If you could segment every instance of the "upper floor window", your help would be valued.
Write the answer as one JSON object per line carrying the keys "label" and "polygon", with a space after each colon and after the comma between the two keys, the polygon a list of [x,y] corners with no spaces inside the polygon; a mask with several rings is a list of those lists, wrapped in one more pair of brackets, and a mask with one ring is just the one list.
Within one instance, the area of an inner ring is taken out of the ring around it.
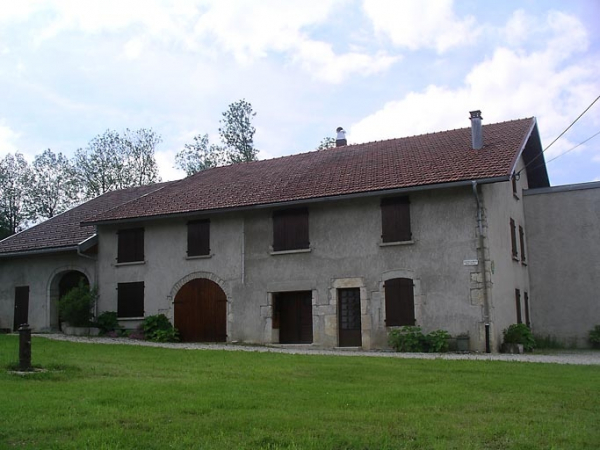
{"label": "upper floor window", "polygon": [[514,219],[511,218],[510,221],[511,244],[512,254],[513,259],[514,259],[518,261],[518,251],[517,244],[516,229],[516,225]]}
{"label": "upper floor window", "polygon": [[521,254],[521,261],[525,266],[526,262],[525,245],[524,230],[522,226],[519,226],[519,235]]}
{"label": "upper floor window", "polygon": [[144,317],[144,281],[140,282],[136,282],[118,283],[117,287],[118,293],[117,312],[118,318],[133,318]]}
{"label": "upper floor window", "polygon": [[512,188],[513,196],[517,199],[519,198],[518,193],[518,175],[514,173],[511,179],[512,183]]}
{"label": "upper floor window", "polygon": [[144,261],[144,228],[133,228],[131,229],[125,229],[117,231],[118,237],[118,249],[117,262],[120,263]]}
{"label": "upper floor window", "polygon": [[523,323],[522,320],[521,298],[521,293],[519,289],[515,289],[515,298],[517,319],[517,323],[519,324]]}
{"label": "upper floor window", "polygon": [[407,196],[402,197],[384,198],[381,202],[382,232],[382,242],[395,242],[410,241],[412,237],[410,219],[410,202]]}
{"label": "upper floor window", "polygon": [[309,249],[309,233],[308,208],[297,208],[293,209],[273,211],[273,251],[279,251],[305,249]]}
{"label": "upper floor window", "polygon": [[194,256],[206,256],[210,254],[210,220],[206,219],[207,220],[201,220],[188,222],[187,254],[189,257]]}

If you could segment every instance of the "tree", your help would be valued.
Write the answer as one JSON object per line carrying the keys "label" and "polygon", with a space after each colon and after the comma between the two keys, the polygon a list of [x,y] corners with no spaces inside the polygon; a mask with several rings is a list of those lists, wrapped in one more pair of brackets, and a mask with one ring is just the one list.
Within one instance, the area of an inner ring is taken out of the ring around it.
{"label": "tree", "polygon": [[161,138],[153,131],[149,129],[142,129],[135,131],[126,129],[123,135],[119,135],[116,131],[108,130],[92,139],[85,150],[78,149],[75,156],[76,171],[85,197],[89,199],[113,190],[142,185],[160,181],[158,170],[154,156],[154,150],[156,145],[161,142]]}
{"label": "tree", "polygon": [[226,148],[228,158],[231,163],[236,163],[257,160],[258,149],[254,148],[253,137],[256,130],[251,124],[251,120],[256,114],[253,110],[250,103],[243,99],[229,105],[228,110],[222,113],[223,117],[220,122],[222,126],[219,130],[221,140]]}
{"label": "tree", "polygon": [[0,162],[0,216],[5,228],[5,234],[11,235],[22,229],[29,216],[27,209],[27,205],[30,200],[30,194],[29,190],[32,185],[32,180],[31,169],[21,153],[15,153],[15,155],[9,154]]}
{"label": "tree", "polygon": [[316,150],[324,150],[330,148],[332,148],[336,146],[336,139],[331,137],[326,137],[321,140],[321,141]]}
{"label": "tree", "polygon": [[61,153],[55,154],[48,148],[41,155],[37,155],[32,165],[32,182],[30,196],[31,201],[27,208],[32,219],[51,218],[73,206],[78,202],[79,187],[77,183],[74,168],[68,159]]}
{"label": "tree", "polygon": [[184,149],[177,153],[175,159],[176,167],[185,171],[188,176],[200,171],[226,164],[227,159],[223,148],[213,144],[209,144],[209,138],[207,134],[194,136],[194,144],[185,144]]}

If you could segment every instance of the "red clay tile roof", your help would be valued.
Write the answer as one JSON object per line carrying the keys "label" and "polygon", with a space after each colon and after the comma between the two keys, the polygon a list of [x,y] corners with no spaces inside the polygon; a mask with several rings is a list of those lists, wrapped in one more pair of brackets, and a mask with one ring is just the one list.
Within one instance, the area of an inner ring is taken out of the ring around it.
{"label": "red clay tile roof", "polygon": [[0,241],[0,256],[7,253],[35,251],[51,249],[59,250],[73,247],[95,234],[95,226],[80,226],[81,222],[155,190],[167,184],[161,183],[116,191],[109,192],[26,230]]}
{"label": "red clay tile roof", "polygon": [[478,180],[509,176],[516,160],[535,124],[534,117],[483,126],[484,148],[476,151],[471,148],[471,128],[467,128],[403,138],[353,145],[272,159],[233,165],[206,170],[179,181],[167,184],[162,188],[136,200],[110,210],[91,219],[89,223],[102,223],[111,221],[243,207],[401,188],[469,180]]}

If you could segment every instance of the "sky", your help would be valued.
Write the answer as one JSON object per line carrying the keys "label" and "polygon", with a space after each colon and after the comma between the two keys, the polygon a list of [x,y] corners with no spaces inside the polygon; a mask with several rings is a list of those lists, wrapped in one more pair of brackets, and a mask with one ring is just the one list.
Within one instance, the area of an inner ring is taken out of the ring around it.
{"label": "sky", "polygon": [[[217,144],[219,121],[229,104],[244,98],[254,107],[255,142],[260,160],[314,150],[325,136],[334,137],[337,126],[345,127],[349,144],[407,136],[470,126],[469,110],[482,110],[483,124],[536,116],[545,148],[600,95],[600,0],[524,0],[518,1],[442,0],[392,1],[370,0],[225,0],[207,1],[185,0],[0,0],[0,158],[18,151],[30,160],[47,148],[71,156],[103,131],[151,128],[163,138],[155,153],[163,181],[185,176],[173,167],[175,154],[196,135],[205,133]],[[545,151],[551,185],[600,181],[600,136],[571,149],[600,131],[600,100],[563,137]]]}

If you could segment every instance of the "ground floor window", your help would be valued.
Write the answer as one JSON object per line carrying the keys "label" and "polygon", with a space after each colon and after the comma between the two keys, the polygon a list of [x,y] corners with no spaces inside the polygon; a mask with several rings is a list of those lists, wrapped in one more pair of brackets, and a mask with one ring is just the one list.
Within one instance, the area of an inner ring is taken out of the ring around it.
{"label": "ground floor window", "polygon": [[415,325],[414,291],[413,286],[413,280],[408,278],[393,278],[385,281],[384,285],[385,293],[386,326],[396,326]]}
{"label": "ground floor window", "polygon": [[283,292],[273,294],[273,328],[279,329],[279,342],[285,344],[305,344],[313,342],[312,291],[300,291],[298,292]]}
{"label": "ground floor window", "polygon": [[126,283],[118,283],[118,299],[117,314],[119,318],[131,318],[144,317],[144,282],[130,282]]}

